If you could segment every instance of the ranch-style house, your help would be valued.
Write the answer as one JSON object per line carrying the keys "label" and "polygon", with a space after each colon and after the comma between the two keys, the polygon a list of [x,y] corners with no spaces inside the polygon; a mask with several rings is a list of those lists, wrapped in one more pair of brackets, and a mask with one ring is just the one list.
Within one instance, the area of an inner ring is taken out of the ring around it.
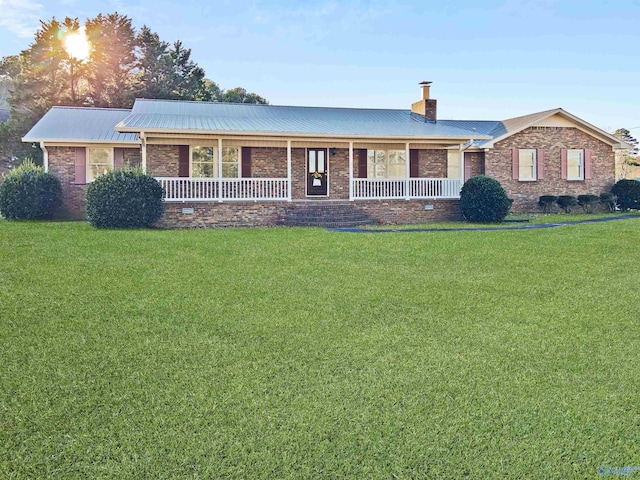
{"label": "ranch-style house", "polygon": [[64,217],[84,218],[85,187],[107,169],[138,164],[164,187],[165,212],[159,226],[171,227],[312,224],[346,225],[372,221],[387,223],[413,223],[444,219],[460,219],[459,193],[464,180],[481,173],[498,179],[514,202],[512,211],[534,211],[540,194],[598,194],[608,190],[615,181],[614,149],[627,147],[619,139],[559,108],[505,120],[438,120],[436,100],[430,97],[430,82],[421,82],[422,98],[405,110],[279,106],[137,99],[132,109],[53,107],[26,135],[22,141],[37,143],[43,150],[45,168],[59,177],[63,188]]}

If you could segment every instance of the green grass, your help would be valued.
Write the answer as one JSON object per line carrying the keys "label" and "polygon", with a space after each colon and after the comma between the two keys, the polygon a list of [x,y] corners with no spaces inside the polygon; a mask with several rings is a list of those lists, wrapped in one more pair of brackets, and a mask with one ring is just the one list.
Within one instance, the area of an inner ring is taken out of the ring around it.
{"label": "green grass", "polygon": [[640,219],[640,212],[636,211],[619,212],[611,213],[593,213],[589,214],[580,211],[567,214],[563,213],[547,214],[524,213],[518,214],[509,214],[504,223],[476,223],[461,221],[435,221],[430,223],[397,225],[366,225],[361,228],[369,230],[386,230],[391,229],[395,230],[426,229],[459,229],[461,228],[512,227],[518,223],[529,224],[564,223],[606,218],[614,218],[622,216],[637,215]]}
{"label": "green grass", "polygon": [[238,229],[174,231],[97,231],[83,223],[0,223],[0,478],[525,478],[599,478],[599,466],[640,466],[640,301],[638,297],[640,219],[524,231],[355,234],[312,229]]}

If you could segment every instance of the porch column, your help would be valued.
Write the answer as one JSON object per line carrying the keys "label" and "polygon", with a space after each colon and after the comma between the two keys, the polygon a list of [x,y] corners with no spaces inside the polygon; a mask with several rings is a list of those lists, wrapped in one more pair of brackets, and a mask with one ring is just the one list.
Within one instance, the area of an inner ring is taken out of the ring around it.
{"label": "porch column", "polygon": [[218,173],[217,177],[218,177],[217,181],[218,185],[218,202],[222,202],[223,198],[222,185],[222,138],[218,138]]}
{"label": "porch column", "polygon": [[408,141],[405,145],[405,200],[409,200],[411,196],[410,193],[410,145]]}
{"label": "porch column", "polygon": [[349,200],[352,201],[353,199],[353,180],[354,176],[353,159],[353,141],[350,141],[349,144]]}
{"label": "porch column", "polygon": [[[465,173],[464,164],[464,145],[460,143],[459,147],[459,151],[460,179],[460,186],[461,188],[464,184]],[[458,190],[458,194],[460,193]]]}
{"label": "porch column", "polygon": [[144,132],[140,132],[141,148],[141,167],[144,174],[148,173],[147,172],[147,146],[146,137]]}
{"label": "porch column", "polygon": [[288,191],[287,200],[290,201],[292,200],[292,157],[291,144],[291,140],[287,140],[287,171],[288,187]]}

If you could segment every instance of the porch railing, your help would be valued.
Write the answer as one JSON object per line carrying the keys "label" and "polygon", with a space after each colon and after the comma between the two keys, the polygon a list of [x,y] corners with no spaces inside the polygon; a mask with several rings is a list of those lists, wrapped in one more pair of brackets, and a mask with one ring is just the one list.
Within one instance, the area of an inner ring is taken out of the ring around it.
{"label": "porch railing", "polygon": [[164,201],[248,201],[287,200],[289,196],[289,181],[285,178],[225,178],[221,179],[211,178],[163,177],[156,177],[165,192]]}
{"label": "porch railing", "polygon": [[407,196],[406,190],[407,188],[407,183],[405,179],[352,179],[352,190],[354,199],[403,199],[408,197],[413,199],[430,198],[436,199],[440,198],[447,199],[452,199],[459,198],[461,183],[460,179],[438,178],[411,178],[408,183],[409,191]]}

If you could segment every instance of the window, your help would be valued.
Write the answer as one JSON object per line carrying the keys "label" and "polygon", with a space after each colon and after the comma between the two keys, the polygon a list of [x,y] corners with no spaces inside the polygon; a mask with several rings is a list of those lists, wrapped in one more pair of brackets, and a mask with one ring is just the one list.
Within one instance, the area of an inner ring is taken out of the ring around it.
{"label": "window", "polygon": [[567,180],[584,180],[585,177],[584,172],[584,151],[576,149],[568,149],[567,152]]}
{"label": "window", "polygon": [[521,181],[536,181],[536,149],[520,149],[518,157],[519,162],[518,164],[519,172],[518,179]]}
{"label": "window", "polygon": [[367,178],[405,178],[406,174],[406,150],[367,150]]}
{"label": "window", "polygon": [[225,178],[236,178],[240,176],[240,158],[239,147],[223,147],[222,152],[222,176]]}
{"label": "window", "polygon": [[113,167],[113,148],[88,148],[87,163],[87,176],[86,181],[90,182],[99,176],[107,172],[111,168]]}
{"label": "window", "polygon": [[[207,146],[193,146],[191,149],[191,177],[199,177],[216,178],[218,175],[218,164],[217,160],[218,154],[218,148]],[[222,178],[236,178],[240,176],[240,147],[222,147]]]}
{"label": "window", "polygon": [[447,156],[447,177],[450,178],[460,179],[461,175],[460,174],[460,151],[448,151]]}

